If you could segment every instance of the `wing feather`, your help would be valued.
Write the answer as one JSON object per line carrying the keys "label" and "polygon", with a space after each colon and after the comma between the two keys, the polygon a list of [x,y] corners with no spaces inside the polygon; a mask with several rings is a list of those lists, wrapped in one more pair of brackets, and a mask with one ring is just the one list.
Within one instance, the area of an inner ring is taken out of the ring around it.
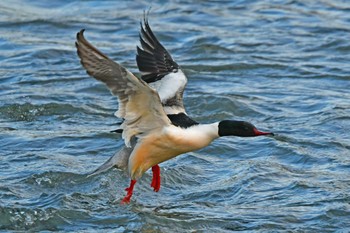
{"label": "wing feather", "polygon": [[124,67],[110,59],[87,41],[84,36],[84,30],[81,30],[77,35],[77,39],[76,44],[78,56],[80,57],[81,63],[86,70],[88,74],[96,79],[105,83],[112,93],[119,98],[119,109],[117,113],[117,116],[125,119],[121,127],[123,130],[123,137],[127,146],[130,146],[130,141],[132,137],[148,133],[153,130],[158,129],[170,124],[170,121],[166,115],[162,106],[160,98],[156,91],[148,86],[147,83],[141,80],[136,77]]}
{"label": "wing feather", "polygon": [[143,24],[141,21],[140,40],[141,47],[137,46],[137,54],[136,59],[138,67],[142,74],[142,79],[148,83],[149,83],[152,88],[156,89],[167,114],[186,112],[183,103],[183,93],[188,80],[177,63],[173,59],[170,54],[159,41],[153,32],[148,22],[147,15],[145,15],[144,17]]}

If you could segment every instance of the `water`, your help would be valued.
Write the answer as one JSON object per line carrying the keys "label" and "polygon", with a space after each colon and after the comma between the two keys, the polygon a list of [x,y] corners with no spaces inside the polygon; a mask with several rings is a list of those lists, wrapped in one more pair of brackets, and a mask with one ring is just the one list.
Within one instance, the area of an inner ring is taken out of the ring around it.
{"label": "water", "polygon": [[[8,1],[0,1],[0,231],[26,231],[175,232],[228,232],[232,231],[263,232],[297,231],[320,232],[350,232],[350,41],[350,3],[344,0],[300,1],[174,1],[170,3],[159,1],[42,1]],[[250,121],[263,130],[270,130],[278,134],[275,138],[221,138],[205,149],[180,156],[161,165],[163,186],[158,194],[150,189],[151,173],[147,172],[137,185],[131,205],[119,205],[129,183],[128,175],[115,169],[88,179],[83,173],[94,170],[123,145],[120,135],[109,133],[119,120],[112,115],[117,108],[117,101],[104,86],[86,75],[78,60],[74,45],[76,33],[82,28],[86,28],[86,37],[108,55],[138,74],[135,59],[141,14],[151,6],[150,23],[157,35],[186,73],[189,79],[185,95],[185,103],[189,114],[199,122],[213,122],[224,119],[237,119]]]}

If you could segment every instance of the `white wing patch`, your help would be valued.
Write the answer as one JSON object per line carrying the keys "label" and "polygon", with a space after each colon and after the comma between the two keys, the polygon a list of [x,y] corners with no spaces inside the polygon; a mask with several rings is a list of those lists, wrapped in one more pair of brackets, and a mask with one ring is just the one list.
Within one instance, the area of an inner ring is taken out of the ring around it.
{"label": "white wing patch", "polygon": [[169,99],[170,99],[175,96],[178,91],[182,91],[187,83],[187,79],[184,73],[179,68],[178,72],[174,73],[170,73],[166,75],[161,79],[155,82],[148,84],[157,91],[163,104]]}

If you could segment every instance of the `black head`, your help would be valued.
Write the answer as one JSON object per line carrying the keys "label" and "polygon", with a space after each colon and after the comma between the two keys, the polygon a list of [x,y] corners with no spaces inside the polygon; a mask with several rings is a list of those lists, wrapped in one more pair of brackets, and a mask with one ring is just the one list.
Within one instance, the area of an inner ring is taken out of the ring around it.
{"label": "black head", "polygon": [[224,120],[219,123],[219,136],[233,136],[246,137],[250,137],[266,135],[272,135],[273,137],[273,133],[259,131],[255,126],[250,123],[242,121]]}

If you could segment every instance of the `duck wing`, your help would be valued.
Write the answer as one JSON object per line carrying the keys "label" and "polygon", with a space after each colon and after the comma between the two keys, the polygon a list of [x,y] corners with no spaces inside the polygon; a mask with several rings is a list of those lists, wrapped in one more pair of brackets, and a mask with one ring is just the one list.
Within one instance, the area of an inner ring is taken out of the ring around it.
{"label": "duck wing", "polygon": [[78,55],[81,59],[81,63],[89,75],[106,84],[112,94],[118,97],[119,104],[119,108],[116,114],[119,117],[125,119],[121,126],[123,133],[122,135],[125,141],[126,146],[130,147],[130,141],[135,136],[147,136],[147,134],[154,130],[159,130],[166,126],[170,125],[171,123],[164,110],[157,92],[144,81],[136,77],[124,67],[110,59],[86,40],[84,36],[84,30],[81,30],[77,35],[76,47]]}
{"label": "duck wing", "polygon": [[137,52],[136,59],[138,67],[142,74],[142,79],[158,92],[165,111],[168,115],[173,114],[171,115],[182,113],[187,116],[185,110],[183,103],[183,93],[187,82],[187,78],[179,66],[173,59],[170,54],[155,36],[150,27],[148,21],[146,14],[144,17],[143,24],[141,21],[140,40],[141,47],[137,46]]}

